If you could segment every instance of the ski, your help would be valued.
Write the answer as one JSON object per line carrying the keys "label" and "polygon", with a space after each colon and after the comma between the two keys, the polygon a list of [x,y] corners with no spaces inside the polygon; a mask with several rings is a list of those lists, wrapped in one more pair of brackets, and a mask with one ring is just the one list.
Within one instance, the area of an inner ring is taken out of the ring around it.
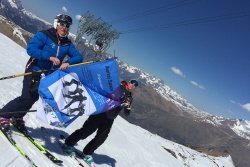
{"label": "ski", "polygon": [[0,129],[0,133],[15,147],[20,153],[20,154],[28,160],[32,167],[37,167],[37,166],[33,161],[33,160],[28,157],[28,156],[22,149],[14,140],[11,136],[12,135],[9,135],[5,132]]}
{"label": "ski", "polygon": [[[62,143],[58,140],[56,140],[57,143],[64,153],[68,155],[69,157],[74,159],[77,163],[79,166],[84,167],[85,167],[76,156],[72,156],[63,151],[62,147]],[[48,133],[46,134],[51,134],[45,129],[47,128],[41,127],[41,129],[42,131]]]}
{"label": "ski", "polygon": [[[77,151],[74,147],[76,155],[81,159],[87,164],[88,164],[89,167],[96,167],[96,165],[94,163],[90,164],[84,160],[81,156],[81,154],[78,150]],[[64,135],[60,135],[60,139],[65,140],[66,138]]]}
{"label": "ski", "polygon": [[50,160],[54,163],[56,164],[60,164],[64,162],[60,160],[55,157],[47,150],[38,142],[29,135],[22,132],[18,127],[11,123],[10,125],[21,133],[22,135],[23,136],[28,140],[35,146],[37,147],[35,148],[38,148],[42,154],[43,154]]}
{"label": "ski", "polygon": [[63,150],[62,146],[63,144],[59,141],[57,141],[59,146],[62,150],[64,152],[67,154],[68,154],[68,156],[72,158],[77,161],[78,165],[80,165],[81,167],[85,167],[84,166],[76,156],[72,156],[70,155],[64,151]]}

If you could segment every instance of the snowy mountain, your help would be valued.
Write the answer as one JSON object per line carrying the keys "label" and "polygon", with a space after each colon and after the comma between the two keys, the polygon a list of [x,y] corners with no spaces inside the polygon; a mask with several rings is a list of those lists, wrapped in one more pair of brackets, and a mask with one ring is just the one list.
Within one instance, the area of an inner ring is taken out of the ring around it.
{"label": "snowy mountain", "polygon": [[13,22],[21,27],[27,31],[32,32],[30,33],[35,33],[40,30],[46,29],[53,26],[52,25],[52,24],[45,21],[46,20],[41,19],[23,8],[23,7],[20,0],[0,0],[0,14],[9,20],[13,21]]}
{"label": "snowy mountain", "polygon": [[[150,117],[145,118],[145,113],[140,115],[144,115],[144,119],[129,119],[129,121],[160,135],[165,138],[172,139],[180,143],[190,143],[195,146],[209,148],[217,148],[227,150],[229,151],[234,161],[236,166],[242,167],[249,166],[248,156],[250,143],[250,123],[248,120],[238,119],[230,119],[212,115],[196,108],[183,97],[168,86],[161,80],[144,72],[121,61],[118,61],[120,72],[120,77],[125,78],[137,78],[139,82],[147,86],[153,87],[162,97],[178,106],[185,116],[183,118],[178,116],[173,116],[173,114],[164,114],[157,117],[155,115],[152,119],[152,115],[159,114],[161,113],[157,112],[148,116]],[[153,122],[153,126],[147,124]],[[178,123],[175,121],[178,120]]]}
{"label": "snowy mountain", "polygon": [[[129,123],[119,116],[115,121],[111,132],[106,142],[95,152],[93,156],[97,165],[101,167],[113,166],[120,167],[135,166],[142,167],[146,166],[165,167],[185,167],[183,166],[194,167],[198,166],[207,167],[213,166],[222,167],[234,167],[234,165],[230,155],[223,157],[213,157],[193,150],[184,146],[162,138],[143,129],[135,125]],[[50,152],[56,157],[64,162],[62,166],[77,166],[76,162],[65,154],[61,150],[57,143],[57,140],[60,134],[66,135],[70,134],[81,126],[86,119],[86,117],[80,117],[78,119],[65,129],[56,128],[43,123],[43,122],[36,118],[35,113],[28,113],[25,117],[26,125],[29,131],[30,135],[43,145]],[[0,57],[2,61],[0,63],[0,73],[1,77],[9,76],[14,74],[21,73],[29,57],[24,49],[7,37],[0,33]],[[0,157],[0,166],[16,167],[17,166],[30,166],[28,163],[20,154],[1,134],[0,136],[0,147],[2,152],[5,152]],[[39,166],[57,166],[40,153],[41,152],[36,148],[26,139],[16,131],[13,129],[13,138],[35,163]],[[19,95],[22,87],[22,77],[18,77],[12,79],[2,80],[0,83],[0,106],[2,106],[15,97]],[[94,134],[84,140],[79,142],[75,147],[80,151],[94,136]],[[47,131],[42,131],[40,127],[45,127]],[[32,108],[36,110],[36,103]]]}
{"label": "snowy mountain", "polygon": [[215,126],[221,126],[225,124],[226,126],[226,122],[230,122],[230,126],[228,123],[229,128],[231,128],[237,135],[246,139],[250,139],[249,137],[250,135],[250,123],[248,120],[240,119],[231,119],[215,116],[212,115],[204,111],[200,110],[196,108],[191,104],[183,97],[164,83],[165,82],[161,80],[144,72],[137,68],[129,65],[119,60],[118,62],[121,76],[122,77],[130,76],[130,78],[136,78],[140,81],[139,82],[149,86],[151,86],[163,97],[167,100],[173,102],[177,106],[184,112],[186,112],[195,117],[202,119],[201,121],[204,122],[211,124]]}

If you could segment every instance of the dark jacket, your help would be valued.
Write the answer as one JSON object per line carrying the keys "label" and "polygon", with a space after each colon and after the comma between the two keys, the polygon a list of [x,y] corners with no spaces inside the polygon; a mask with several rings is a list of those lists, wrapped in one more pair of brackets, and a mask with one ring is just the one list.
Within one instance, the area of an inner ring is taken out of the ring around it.
{"label": "dark jacket", "polygon": [[[127,83],[126,81],[122,81],[120,85],[121,91],[121,98],[120,96],[121,103],[125,103],[123,102],[128,101],[130,104],[131,105],[133,100],[132,95],[132,93],[127,90],[126,87]],[[129,114],[130,116],[130,109],[129,109],[126,107],[119,106],[119,107],[114,108],[106,112],[104,113],[106,113],[106,117],[110,119],[115,119],[119,114],[122,109],[124,109],[124,114],[128,116]]]}
{"label": "dark jacket", "polygon": [[[27,52],[30,57],[31,55],[31,57],[27,64],[29,64],[29,62],[32,67],[33,65],[32,71],[44,70],[48,70],[52,68],[59,68],[65,56],[68,55],[70,58],[66,61],[70,64],[72,64],[81,63],[83,58],[82,56],[77,50],[71,41],[66,37],[57,37],[56,29],[55,28],[51,28],[46,30],[36,33],[34,37],[31,39],[27,45]],[[58,50],[58,54],[57,58],[60,59],[60,64],[56,66],[53,66],[53,62],[49,60],[51,56],[56,57],[57,53]]]}

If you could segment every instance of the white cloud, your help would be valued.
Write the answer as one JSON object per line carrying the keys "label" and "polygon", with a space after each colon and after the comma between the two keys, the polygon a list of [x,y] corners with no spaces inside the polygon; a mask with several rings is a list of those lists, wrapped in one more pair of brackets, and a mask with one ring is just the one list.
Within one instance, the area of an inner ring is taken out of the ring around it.
{"label": "white cloud", "polygon": [[191,83],[192,84],[196,86],[198,86],[198,84],[194,81],[190,81]]}
{"label": "white cloud", "polygon": [[205,89],[205,87],[200,85],[199,84],[199,88],[204,89]]}
{"label": "white cloud", "polygon": [[232,100],[230,100],[230,102],[236,104],[236,102]]}
{"label": "white cloud", "polygon": [[65,12],[67,12],[67,8],[64,6],[63,5],[62,10]]}
{"label": "white cloud", "polygon": [[230,110],[227,111],[232,114],[234,113]]}
{"label": "white cloud", "polygon": [[232,100],[230,100],[231,103],[239,105],[241,107],[246,110],[250,112],[250,103],[247,103],[243,105],[243,104],[236,102]]}
{"label": "white cloud", "polygon": [[175,67],[171,67],[171,70],[178,75],[182,76],[183,77],[187,77],[184,75],[183,74],[180,69],[179,69]]}
{"label": "white cloud", "polygon": [[201,89],[205,89],[205,87],[201,85],[200,86],[197,82],[193,81],[190,81],[192,85],[193,84],[195,86],[199,87]]}
{"label": "white cloud", "polygon": [[79,21],[81,17],[81,15],[76,15],[75,18]]}
{"label": "white cloud", "polygon": [[242,108],[246,109],[246,110],[250,111],[250,103],[248,103],[243,105],[242,104]]}

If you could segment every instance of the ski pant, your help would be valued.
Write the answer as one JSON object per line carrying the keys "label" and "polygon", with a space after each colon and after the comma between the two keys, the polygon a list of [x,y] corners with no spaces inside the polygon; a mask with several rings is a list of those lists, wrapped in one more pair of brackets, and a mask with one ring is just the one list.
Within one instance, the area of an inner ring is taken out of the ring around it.
{"label": "ski pant", "polygon": [[102,114],[93,115],[89,116],[89,117],[85,122],[82,127],[74,132],[65,140],[65,144],[70,146],[74,146],[78,141],[82,139],[82,140],[86,138],[90,135],[97,130],[96,136],[87,144],[83,150],[83,153],[87,155],[91,155],[100,145],[104,143],[104,142],[107,138],[110,131],[113,123],[114,121],[113,119],[109,119],[107,118],[105,113],[100,113]]}
{"label": "ski pant", "polygon": [[[18,97],[12,100],[5,105],[1,110],[1,112],[7,112],[11,113],[9,114],[0,115],[1,116],[5,118],[9,118],[13,117],[20,118],[24,116],[25,116],[26,113],[19,113],[11,114],[12,111],[26,111],[30,110],[30,109],[37,100],[38,100],[39,96],[38,92],[31,92],[29,86],[29,84],[32,79],[32,75],[25,75],[23,81],[23,86],[21,96]],[[31,68],[29,68],[25,70],[25,73],[30,72],[31,72]]]}

